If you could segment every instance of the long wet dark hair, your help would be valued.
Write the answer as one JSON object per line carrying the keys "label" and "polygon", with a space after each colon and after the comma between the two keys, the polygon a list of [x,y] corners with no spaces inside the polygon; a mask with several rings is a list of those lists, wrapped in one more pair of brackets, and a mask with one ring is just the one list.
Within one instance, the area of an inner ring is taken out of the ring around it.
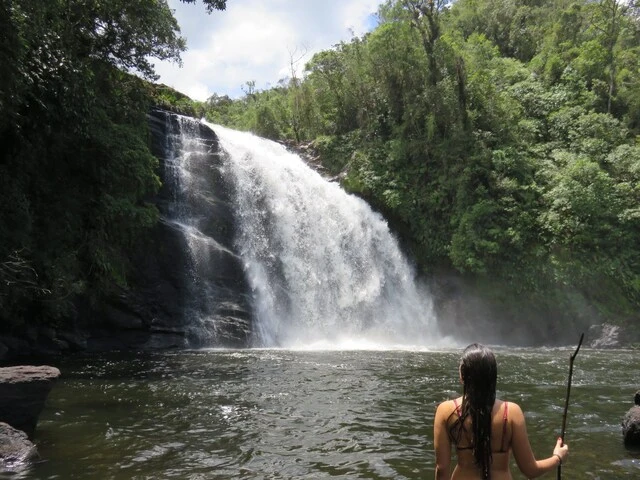
{"label": "long wet dark hair", "polygon": [[465,422],[466,418],[471,418],[472,442],[471,447],[474,455],[475,463],[481,472],[483,480],[490,480],[490,472],[492,460],[491,440],[492,412],[496,397],[497,365],[493,352],[483,345],[475,343],[465,348],[460,363],[460,372],[463,384],[463,390],[462,403],[459,414],[454,412],[457,418],[450,428],[450,435],[453,442],[458,446],[463,435],[469,439],[469,433],[466,429]]}

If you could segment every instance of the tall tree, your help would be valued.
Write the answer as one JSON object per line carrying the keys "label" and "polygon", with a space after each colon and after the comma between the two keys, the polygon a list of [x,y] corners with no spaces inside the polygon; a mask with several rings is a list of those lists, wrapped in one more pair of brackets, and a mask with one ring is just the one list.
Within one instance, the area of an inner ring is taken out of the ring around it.
{"label": "tall tree", "polygon": [[440,16],[441,12],[451,1],[446,0],[403,0],[404,7],[410,12],[412,19],[412,24],[419,32],[421,37],[424,50],[428,60],[429,68],[429,83],[434,86],[438,81],[438,72],[436,54],[436,44],[441,34]]}
{"label": "tall tree", "polygon": [[618,68],[616,54],[616,48],[619,44],[621,33],[625,23],[625,19],[636,7],[635,1],[601,0],[594,5],[593,15],[591,19],[591,25],[599,34],[599,39],[606,53],[605,63],[608,71],[607,100],[607,105],[606,109],[607,113],[611,113],[612,101],[616,92],[616,81]]}

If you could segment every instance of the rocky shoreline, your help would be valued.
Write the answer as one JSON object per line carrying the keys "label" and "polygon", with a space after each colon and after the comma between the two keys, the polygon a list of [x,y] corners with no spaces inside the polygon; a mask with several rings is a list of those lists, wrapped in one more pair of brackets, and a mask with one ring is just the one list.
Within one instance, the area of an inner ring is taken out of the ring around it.
{"label": "rocky shoreline", "polygon": [[35,434],[38,418],[44,407],[47,397],[60,375],[60,370],[51,366],[36,366],[25,365],[0,368],[0,466],[6,469],[12,469],[38,457],[37,447],[32,443]]}

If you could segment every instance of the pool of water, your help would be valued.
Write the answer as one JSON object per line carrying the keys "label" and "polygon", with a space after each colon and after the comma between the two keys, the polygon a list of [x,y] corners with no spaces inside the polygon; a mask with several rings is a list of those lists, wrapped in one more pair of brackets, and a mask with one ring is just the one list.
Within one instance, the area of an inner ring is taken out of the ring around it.
{"label": "pool of water", "polygon": [[[163,353],[68,357],[56,364],[63,374],[51,393],[39,422],[35,439],[42,460],[31,466],[0,474],[0,479],[209,479],[248,478],[263,479],[326,478],[407,479],[432,478],[434,465],[432,425],[436,404],[460,393],[457,372],[460,351],[302,351],[280,350],[201,350]],[[581,350],[575,364],[566,436],[571,456],[563,468],[563,479],[640,479],[640,454],[623,447],[620,422],[640,384],[636,352]],[[499,367],[498,396],[519,403],[525,412],[532,446],[538,458],[550,455],[562,423],[570,349],[514,349],[495,347]],[[524,478],[513,465],[514,479]]]}

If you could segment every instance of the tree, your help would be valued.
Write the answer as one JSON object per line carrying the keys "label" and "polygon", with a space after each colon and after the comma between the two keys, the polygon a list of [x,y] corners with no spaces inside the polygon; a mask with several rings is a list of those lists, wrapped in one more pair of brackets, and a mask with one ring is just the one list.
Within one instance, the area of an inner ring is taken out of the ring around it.
{"label": "tree", "polygon": [[404,7],[410,12],[412,19],[412,23],[418,30],[422,39],[422,44],[429,63],[429,83],[434,86],[438,80],[438,72],[435,46],[441,34],[440,17],[441,12],[450,2],[447,0],[403,0]]}
{"label": "tree", "polygon": [[[214,10],[226,10],[226,0],[202,0],[206,7],[208,12],[210,13]],[[192,4],[197,2],[197,0],[179,0],[184,3],[188,3]]]}
{"label": "tree", "polygon": [[99,299],[126,285],[127,255],[132,246],[157,219],[157,210],[147,201],[159,187],[156,161],[147,147],[147,112],[150,100],[147,83],[127,72],[136,72],[147,79],[155,79],[152,58],[178,60],[185,46],[176,21],[165,0],[78,0],[35,2],[27,0],[0,0],[0,59],[4,68],[0,83],[0,105],[3,111],[0,128],[0,323],[5,330],[24,320],[48,322],[68,318],[77,295]]}
{"label": "tree", "polygon": [[300,142],[302,134],[301,132],[302,126],[302,117],[303,103],[304,99],[302,95],[301,80],[298,76],[297,71],[299,62],[303,59],[307,52],[306,48],[299,54],[296,48],[293,52],[289,51],[289,64],[290,72],[289,91],[291,99],[291,103],[290,107],[291,111],[291,126],[293,130],[296,142]]}
{"label": "tree", "polygon": [[616,68],[614,50],[619,38],[622,18],[628,5],[625,3],[614,0],[603,0],[598,3],[598,7],[595,11],[592,20],[592,27],[600,32],[602,45],[606,53],[606,61],[608,72],[607,107],[606,112],[611,113],[611,104],[615,89]]}

